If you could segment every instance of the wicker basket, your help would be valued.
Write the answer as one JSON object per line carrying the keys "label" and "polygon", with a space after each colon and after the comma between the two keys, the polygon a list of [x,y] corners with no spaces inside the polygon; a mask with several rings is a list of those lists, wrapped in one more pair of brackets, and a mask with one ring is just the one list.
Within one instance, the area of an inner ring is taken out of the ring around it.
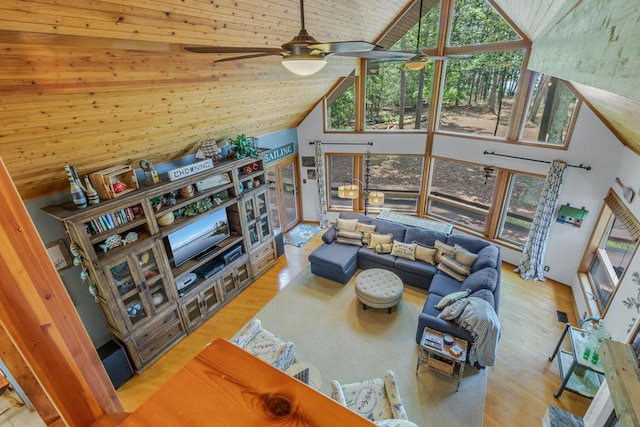
{"label": "wicker basket", "polygon": [[[119,165],[92,173],[89,176],[92,184],[99,195],[101,199],[113,199],[138,189],[139,187],[135,172],[131,166],[125,165]],[[116,192],[113,185],[118,181],[123,183],[127,188],[121,192]]]}

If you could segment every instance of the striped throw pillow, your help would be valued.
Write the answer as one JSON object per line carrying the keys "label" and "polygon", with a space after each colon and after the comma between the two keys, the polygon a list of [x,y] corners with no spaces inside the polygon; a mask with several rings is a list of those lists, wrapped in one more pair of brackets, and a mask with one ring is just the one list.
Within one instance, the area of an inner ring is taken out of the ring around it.
{"label": "striped throw pillow", "polygon": [[470,274],[470,266],[465,265],[457,261],[453,258],[447,255],[443,255],[437,267],[440,271],[461,282]]}

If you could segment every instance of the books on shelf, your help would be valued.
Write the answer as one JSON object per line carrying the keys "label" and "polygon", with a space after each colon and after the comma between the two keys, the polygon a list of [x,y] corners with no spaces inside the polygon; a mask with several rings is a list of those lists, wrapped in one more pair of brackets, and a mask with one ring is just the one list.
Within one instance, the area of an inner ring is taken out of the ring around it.
{"label": "books on shelf", "polygon": [[134,211],[130,206],[92,219],[84,224],[88,234],[93,235],[98,234],[129,222],[135,220],[135,215]]}

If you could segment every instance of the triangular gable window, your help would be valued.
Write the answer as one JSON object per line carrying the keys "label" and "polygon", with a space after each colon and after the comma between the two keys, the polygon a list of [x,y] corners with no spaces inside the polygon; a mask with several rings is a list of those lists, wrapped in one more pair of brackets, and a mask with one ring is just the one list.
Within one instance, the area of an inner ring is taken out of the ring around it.
{"label": "triangular gable window", "polygon": [[449,40],[448,46],[461,46],[481,44],[510,41],[518,41],[523,39],[517,33],[486,0],[455,0]]}

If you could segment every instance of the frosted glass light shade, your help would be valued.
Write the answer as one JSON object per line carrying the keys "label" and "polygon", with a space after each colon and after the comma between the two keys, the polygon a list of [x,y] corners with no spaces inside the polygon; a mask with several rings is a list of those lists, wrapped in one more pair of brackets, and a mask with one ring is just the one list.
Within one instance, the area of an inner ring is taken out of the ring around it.
{"label": "frosted glass light shade", "polygon": [[340,186],[338,188],[338,196],[339,198],[348,199],[354,199],[358,198],[359,190],[359,189],[358,185],[352,184],[348,185]]}
{"label": "frosted glass light shade", "polygon": [[373,191],[369,193],[368,200],[369,205],[374,206],[383,206],[384,204],[385,194],[382,192],[377,191]]}
{"label": "frosted glass light shade", "polygon": [[327,61],[323,57],[317,56],[292,56],[283,58],[281,62],[284,67],[291,72],[298,75],[305,76],[311,75],[317,73],[326,65]]}

